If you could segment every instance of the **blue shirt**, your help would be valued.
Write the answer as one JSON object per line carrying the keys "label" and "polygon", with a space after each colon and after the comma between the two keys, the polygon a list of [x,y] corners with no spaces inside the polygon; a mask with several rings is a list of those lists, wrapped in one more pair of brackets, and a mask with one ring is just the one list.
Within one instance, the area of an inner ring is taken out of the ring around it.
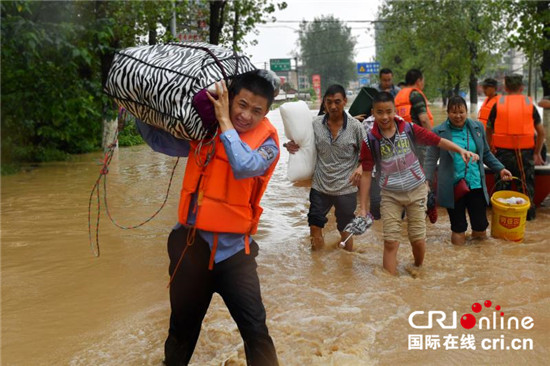
{"label": "blue shirt", "polygon": [[[220,139],[224,146],[231,167],[236,180],[264,175],[279,153],[279,149],[273,138],[268,138],[258,149],[253,150],[241,140],[236,130],[232,129],[226,131],[220,135]],[[155,151],[171,156],[187,157],[189,153],[190,147],[189,141],[176,138],[167,132],[144,123],[136,119],[136,124],[139,132],[148,145]],[[214,260],[216,264],[243,250],[245,246],[243,234],[227,233],[219,233],[217,247]],[[201,230],[197,230],[201,237],[208,242],[212,251],[214,233]],[[196,195],[193,195],[187,222],[192,226],[195,222],[196,216],[191,209],[196,201]],[[178,229],[182,225],[178,222],[173,229]]]}
{"label": "blue shirt", "polygon": [[[472,189],[482,188],[480,172],[479,171],[478,162],[469,162],[467,173],[466,171],[467,176],[465,177],[465,172],[466,166],[460,154],[457,153],[453,154],[454,172],[454,182],[457,183],[460,179],[465,178],[469,186]],[[448,119],[445,123],[448,123],[452,134],[452,141],[460,147],[477,154],[478,150],[474,140],[471,135],[471,133],[468,128],[462,128],[460,129],[452,125]]]}

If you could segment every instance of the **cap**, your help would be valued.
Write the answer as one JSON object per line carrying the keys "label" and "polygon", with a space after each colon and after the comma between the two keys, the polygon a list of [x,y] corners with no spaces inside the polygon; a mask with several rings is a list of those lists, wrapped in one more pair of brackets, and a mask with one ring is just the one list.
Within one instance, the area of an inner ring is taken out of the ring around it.
{"label": "cap", "polygon": [[495,87],[497,87],[497,81],[495,79],[491,78],[487,78],[482,82],[482,86]]}

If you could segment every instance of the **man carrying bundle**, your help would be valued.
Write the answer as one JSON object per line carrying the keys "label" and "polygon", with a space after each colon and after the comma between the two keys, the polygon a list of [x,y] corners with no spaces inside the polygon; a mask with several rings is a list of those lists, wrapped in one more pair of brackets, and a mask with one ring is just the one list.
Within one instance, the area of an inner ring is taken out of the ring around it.
{"label": "man carrying bundle", "polygon": [[255,259],[259,249],[257,243],[249,236],[256,233],[261,212],[260,201],[279,158],[278,137],[276,130],[265,117],[274,98],[274,87],[263,70],[255,70],[235,77],[228,88],[223,81],[216,85],[217,99],[208,93],[208,97],[214,106],[219,125],[218,134],[214,139],[213,149],[204,143],[201,150],[199,142],[189,142],[175,138],[163,131],[138,122],[142,136],[154,150],[173,155],[189,155],[180,198],[178,223],[168,238],[171,313],[169,335],[165,343],[165,365],[188,365],[200,333],[202,321],[215,291],[222,297],[238,327],[243,339],[248,365],[278,365],[276,351],[266,325],[266,314],[262,301]]}

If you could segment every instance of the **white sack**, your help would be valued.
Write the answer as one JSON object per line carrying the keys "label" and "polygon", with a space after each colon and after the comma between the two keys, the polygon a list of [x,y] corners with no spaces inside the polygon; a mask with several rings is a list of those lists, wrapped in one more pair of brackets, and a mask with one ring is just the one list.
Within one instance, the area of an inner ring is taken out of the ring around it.
{"label": "white sack", "polygon": [[288,102],[281,105],[280,111],[284,126],[285,136],[290,140],[292,140],[300,146],[299,151],[294,154],[290,154],[287,169],[287,176],[290,181],[311,180],[316,162],[316,152],[314,134],[312,122],[313,116],[307,105],[304,101],[298,101],[296,102]]}

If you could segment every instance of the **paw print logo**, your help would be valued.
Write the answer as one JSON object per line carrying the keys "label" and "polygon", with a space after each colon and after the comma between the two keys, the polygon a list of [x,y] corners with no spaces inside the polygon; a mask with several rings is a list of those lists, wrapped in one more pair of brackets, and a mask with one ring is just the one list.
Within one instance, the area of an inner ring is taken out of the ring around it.
{"label": "paw print logo", "polygon": [[[470,329],[474,327],[477,321],[474,315],[468,313],[461,316],[460,321],[462,327],[466,329]],[[483,308],[481,304],[478,303],[474,303],[471,308],[474,313],[480,313]],[[491,308],[492,304],[491,300],[486,300],[484,303],[485,308]],[[501,310],[501,306],[496,304],[495,309],[495,310],[499,311]],[[500,312],[500,315],[503,316],[505,312]]]}

